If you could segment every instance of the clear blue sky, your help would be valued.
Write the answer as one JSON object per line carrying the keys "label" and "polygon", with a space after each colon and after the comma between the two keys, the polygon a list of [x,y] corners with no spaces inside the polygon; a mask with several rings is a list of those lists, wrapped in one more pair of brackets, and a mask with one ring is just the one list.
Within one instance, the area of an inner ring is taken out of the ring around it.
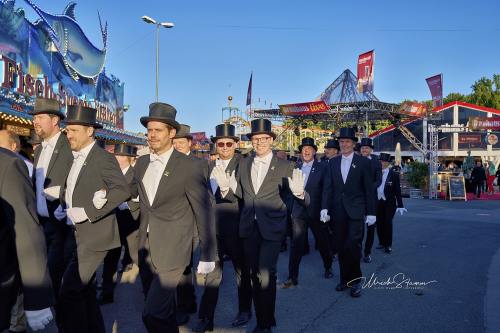
{"label": "clear blue sky", "polygon": [[[375,94],[381,101],[398,102],[404,99],[431,99],[424,78],[443,72],[445,95],[451,92],[468,93],[473,82],[480,77],[500,73],[500,0],[440,0],[398,1],[394,0],[362,1],[307,0],[209,1],[119,1],[87,0],[77,2],[76,17],[87,35],[98,47],[102,46],[97,15],[97,9],[109,25],[109,48],[106,67],[107,73],[115,75],[125,82],[125,103],[131,105],[124,124],[128,130],[143,131],[138,119],[148,113],[148,104],[154,100],[155,28],[141,21],[140,16],[147,15],[161,21],[173,21],[176,26],[172,29],[162,29],[160,43],[160,100],[174,105],[178,111],[177,119],[192,126],[192,131],[206,131],[208,135],[213,134],[215,125],[221,122],[221,108],[227,104],[227,95],[233,95],[233,104],[245,110],[246,92],[250,73],[253,69],[253,95],[255,102],[259,97],[274,105],[314,100],[346,67],[354,72],[358,54],[375,48]],[[51,13],[61,13],[68,1],[54,0],[35,0],[39,7]],[[36,18],[33,12],[22,0],[17,0],[16,5],[25,8],[29,18]]]}

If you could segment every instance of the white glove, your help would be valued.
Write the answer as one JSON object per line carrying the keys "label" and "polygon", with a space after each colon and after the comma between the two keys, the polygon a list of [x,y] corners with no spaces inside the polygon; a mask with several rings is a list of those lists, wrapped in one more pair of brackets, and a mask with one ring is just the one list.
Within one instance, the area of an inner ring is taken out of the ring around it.
{"label": "white glove", "polygon": [[396,211],[396,213],[400,213],[400,215],[402,215],[407,212],[407,209],[405,208],[397,208]]}
{"label": "white glove", "polygon": [[106,196],[106,192],[105,190],[101,190],[96,192],[95,191],[93,198],[93,203],[96,209],[100,209],[106,204],[107,200]]}
{"label": "white glove", "polygon": [[121,203],[118,207],[118,209],[122,211],[125,210],[129,210],[129,207],[127,202],[125,202]]}
{"label": "white glove", "polygon": [[225,170],[224,166],[220,165],[217,166],[212,170],[211,178],[215,179],[219,187],[221,192],[223,192],[227,191],[231,188],[234,192],[235,191],[237,186],[237,182],[235,177],[235,173],[234,169],[231,174],[225,172]]}
{"label": "white glove", "polygon": [[304,193],[304,176],[301,170],[297,168],[295,168],[292,174],[292,178],[288,177],[288,181],[291,192],[297,197],[303,197]]}
{"label": "white glove", "polygon": [[200,274],[207,274],[212,272],[215,268],[215,262],[206,262],[200,261],[197,268],[197,273]]}
{"label": "white glove", "polygon": [[331,219],[329,215],[328,214],[328,210],[326,209],[322,209],[320,212],[320,221],[324,223],[328,222]]}
{"label": "white glove", "polygon": [[51,201],[51,202],[56,200],[59,199],[60,191],[61,187],[59,186],[54,186],[44,189],[42,194],[47,200]]}
{"label": "white glove", "polygon": [[366,216],[366,218],[365,223],[369,226],[370,226],[376,223],[376,216],[370,215]]}
{"label": "white glove", "polygon": [[54,214],[55,218],[59,221],[63,220],[66,216],[66,211],[61,207],[63,206],[59,205],[54,212]]}
{"label": "white glove", "polygon": [[70,221],[66,223],[69,225],[73,225],[77,223],[81,223],[87,221],[88,217],[85,212],[84,208],[78,207],[74,207],[66,209],[67,219]]}
{"label": "white glove", "polygon": [[45,309],[33,311],[29,311],[25,310],[25,312],[28,323],[32,330],[36,331],[37,330],[41,330],[45,328],[50,322],[53,318],[52,312],[51,312],[50,308],[45,308]]}

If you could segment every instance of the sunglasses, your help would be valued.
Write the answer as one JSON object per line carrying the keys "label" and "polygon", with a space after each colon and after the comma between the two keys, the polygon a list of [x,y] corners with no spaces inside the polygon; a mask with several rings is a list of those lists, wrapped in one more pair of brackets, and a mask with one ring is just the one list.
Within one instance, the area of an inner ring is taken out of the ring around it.
{"label": "sunglasses", "polygon": [[233,146],[233,142],[218,142],[217,145],[217,147],[222,148],[225,146],[229,148],[231,148]]}

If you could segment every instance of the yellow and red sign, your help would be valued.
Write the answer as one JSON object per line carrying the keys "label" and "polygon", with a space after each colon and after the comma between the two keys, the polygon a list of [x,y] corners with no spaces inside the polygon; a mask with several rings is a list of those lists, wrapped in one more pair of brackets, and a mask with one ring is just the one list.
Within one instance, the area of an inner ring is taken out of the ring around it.
{"label": "yellow and red sign", "polygon": [[330,109],[328,105],[323,101],[313,101],[315,102],[300,103],[280,105],[279,106],[281,113],[288,115],[303,115],[319,113],[324,113]]}

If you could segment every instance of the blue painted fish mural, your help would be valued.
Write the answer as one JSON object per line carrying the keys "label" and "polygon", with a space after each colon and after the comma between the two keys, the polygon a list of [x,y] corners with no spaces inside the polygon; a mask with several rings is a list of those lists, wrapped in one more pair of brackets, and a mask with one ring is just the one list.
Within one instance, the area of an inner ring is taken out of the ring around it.
{"label": "blue painted fish mural", "polygon": [[70,2],[64,10],[62,15],[55,15],[47,13],[42,10],[31,0],[25,0],[35,11],[40,16],[40,20],[36,21],[34,25],[42,28],[47,32],[53,44],[62,57],[66,68],[73,79],[77,80],[82,77],[96,80],[104,67],[106,57],[107,43],[107,22],[103,28],[99,14],[99,20],[103,42],[103,49],[99,49],[87,38],[82,29],[76,21],[74,9],[75,10],[76,3]]}

